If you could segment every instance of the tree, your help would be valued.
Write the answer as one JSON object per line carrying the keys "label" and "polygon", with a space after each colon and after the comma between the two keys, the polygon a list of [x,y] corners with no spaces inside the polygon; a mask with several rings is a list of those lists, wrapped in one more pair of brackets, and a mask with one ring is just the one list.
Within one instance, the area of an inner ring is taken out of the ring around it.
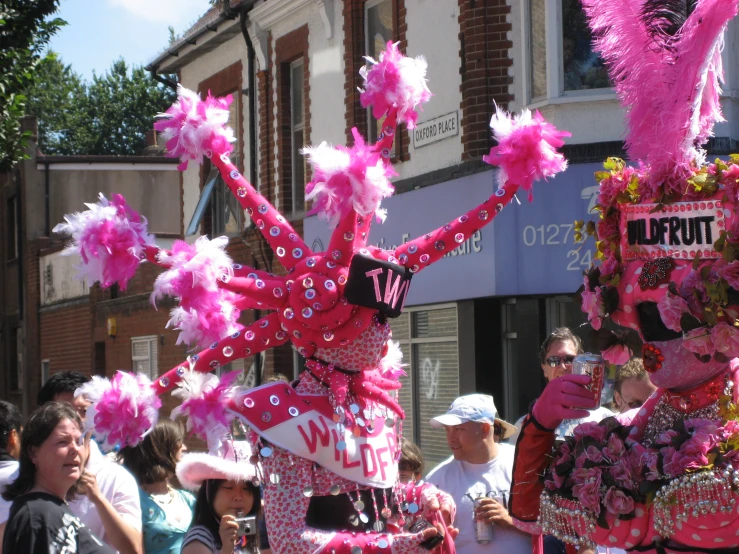
{"label": "tree", "polygon": [[101,155],[140,155],[146,146],[145,133],[151,129],[155,115],[167,109],[175,99],[175,92],[153,80],[142,66],[130,68],[123,59],[116,60],[102,76],[94,75],[91,83],[87,83],[70,66],[65,65],[53,51],[38,66],[36,83],[28,92],[28,113],[37,116],[39,131],[39,148],[45,154],[71,155],[76,154]]}
{"label": "tree", "polygon": [[47,19],[58,9],[58,0],[0,0],[0,171],[8,170],[26,155],[24,151],[31,133],[20,133],[20,119],[26,114],[26,91],[35,83],[35,68],[41,58],[41,52],[51,37],[65,22],[59,18]]}

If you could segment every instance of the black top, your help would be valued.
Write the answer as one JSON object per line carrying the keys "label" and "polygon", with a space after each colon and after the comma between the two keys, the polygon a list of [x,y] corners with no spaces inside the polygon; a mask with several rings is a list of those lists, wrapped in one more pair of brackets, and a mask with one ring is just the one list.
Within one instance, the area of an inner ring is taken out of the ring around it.
{"label": "black top", "polygon": [[99,539],[73,514],[62,500],[51,494],[40,492],[33,492],[16,498],[11,507],[3,541],[3,552],[31,554],[115,554],[115,550],[106,545]]}
{"label": "black top", "polygon": [[366,516],[366,522],[359,518],[359,514],[354,505],[354,501],[346,494],[334,496],[312,496],[306,516],[306,524],[313,528],[330,531],[342,530],[360,532],[384,532],[386,525],[386,518],[382,516],[377,520],[372,499],[373,493],[379,513],[385,506],[385,497],[388,501],[388,506],[392,512],[397,514],[398,510],[395,504],[392,489],[385,489],[384,494],[382,489],[373,488],[353,492],[352,495],[358,495],[364,506],[361,512]]}

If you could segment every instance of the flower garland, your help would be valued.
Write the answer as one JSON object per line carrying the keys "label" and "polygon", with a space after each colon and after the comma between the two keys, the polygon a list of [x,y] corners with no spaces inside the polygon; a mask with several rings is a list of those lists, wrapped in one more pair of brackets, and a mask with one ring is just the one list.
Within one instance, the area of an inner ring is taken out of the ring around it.
{"label": "flower garland", "polygon": [[[620,221],[622,207],[644,201],[657,203],[656,211],[677,201],[712,200],[736,205],[739,201],[739,154],[733,154],[727,163],[717,158],[714,163],[702,166],[693,165],[684,170],[684,190],[678,191],[664,183],[658,184],[651,178],[647,167],[632,168],[619,158],[607,158],[603,170],[594,174],[599,184],[599,195],[594,209],[600,215],[597,222],[575,222],[576,240],[581,241],[590,235],[596,239],[596,258],[601,263],[586,273],[582,294],[582,307],[595,330],[618,309],[619,299],[618,292],[625,266],[622,259]],[[730,225],[721,231],[713,247],[722,255],[719,260],[704,261],[696,257],[691,270],[679,286],[669,279],[672,261],[666,258],[646,262],[640,285],[644,288],[663,283],[669,283],[669,290],[658,303],[659,315],[668,329],[683,334],[685,347],[706,362],[712,357],[722,362],[739,355],[739,239],[739,219],[735,213]],[[724,196],[716,198],[721,191]]]}
{"label": "flower garland", "polygon": [[660,435],[652,447],[648,448],[631,438],[633,426],[622,425],[614,416],[598,422],[582,423],[557,450],[549,467],[544,476],[545,489],[549,495],[565,501],[575,501],[594,515],[598,526],[608,529],[615,519],[629,520],[636,517],[640,506],[654,503],[658,491],[675,479],[691,473],[731,471],[733,467],[739,467],[739,412],[729,390],[719,397],[721,421],[695,418],[682,421]]}

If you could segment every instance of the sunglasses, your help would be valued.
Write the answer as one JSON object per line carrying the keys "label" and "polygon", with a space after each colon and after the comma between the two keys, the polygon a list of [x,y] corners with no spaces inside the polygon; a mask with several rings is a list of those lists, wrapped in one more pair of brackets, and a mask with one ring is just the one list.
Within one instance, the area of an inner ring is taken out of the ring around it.
{"label": "sunglasses", "polygon": [[575,356],[570,355],[562,357],[558,356],[552,356],[546,359],[546,363],[553,368],[558,366],[563,363],[570,366],[575,358]]}

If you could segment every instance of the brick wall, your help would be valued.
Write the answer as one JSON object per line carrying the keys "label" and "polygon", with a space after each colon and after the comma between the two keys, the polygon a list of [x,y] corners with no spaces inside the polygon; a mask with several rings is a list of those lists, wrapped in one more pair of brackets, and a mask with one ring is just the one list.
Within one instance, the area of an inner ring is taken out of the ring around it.
{"label": "brick wall", "polygon": [[462,81],[460,88],[462,95],[461,107],[462,113],[461,125],[464,150],[462,157],[463,161],[479,159],[482,155],[488,153],[492,143],[489,121],[494,101],[504,109],[513,98],[509,91],[509,85],[512,81],[508,74],[508,69],[512,64],[509,51],[513,44],[507,38],[507,32],[512,30],[512,25],[505,20],[510,9],[505,0],[459,0],[460,54]]}
{"label": "brick wall", "polygon": [[90,375],[92,371],[92,327],[91,306],[88,298],[83,298],[72,302],[65,302],[56,307],[45,307],[40,314],[40,347],[41,359],[48,359],[50,363],[50,374],[62,371],[77,371]]}
{"label": "brick wall", "polygon": [[[345,107],[346,135],[348,145],[353,144],[352,128],[356,127],[363,136],[367,136],[367,110],[361,106],[359,89],[363,84],[363,80],[359,73],[360,68],[365,65],[366,46],[365,29],[365,8],[366,0],[345,0],[343,6],[344,34]],[[407,48],[406,30],[407,32],[405,0],[392,0],[393,24],[394,33],[393,42],[399,42],[399,48],[401,52],[405,52]],[[406,161],[410,159],[409,150],[409,135],[404,125],[400,125],[396,137],[397,150],[399,158],[395,161]],[[371,137],[372,142],[377,137]]]}

